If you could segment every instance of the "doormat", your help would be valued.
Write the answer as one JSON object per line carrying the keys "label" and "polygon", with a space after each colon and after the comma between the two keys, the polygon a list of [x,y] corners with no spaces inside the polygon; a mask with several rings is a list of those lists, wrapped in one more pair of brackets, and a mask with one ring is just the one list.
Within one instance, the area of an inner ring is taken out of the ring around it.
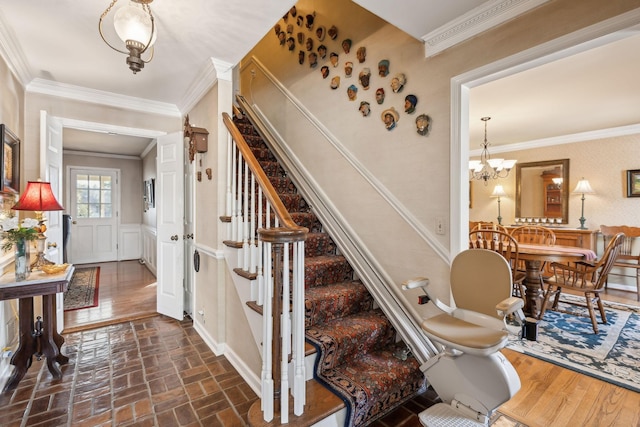
{"label": "doormat", "polygon": [[[613,384],[635,391],[640,393],[640,307],[613,302],[603,301],[608,324],[601,324],[599,314],[596,310],[600,334],[594,334],[589,317],[581,317],[549,310],[545,312],[544,319],[539,321],[538,341],[531,341],[515,339],[509,341],[508,348]],[[563,294],[560,301],[563,309],[571,309],[586,315],[586,308],[563,305],[562,300],[584,301],[584,297]]]}
{"label": "doormat", "polygon": [[98,295],[100,267],[85,267],[83,268],[76,268],[69,284],[67,290],[64,294],[64,311],[69,311],[76,310],[98,306]]}

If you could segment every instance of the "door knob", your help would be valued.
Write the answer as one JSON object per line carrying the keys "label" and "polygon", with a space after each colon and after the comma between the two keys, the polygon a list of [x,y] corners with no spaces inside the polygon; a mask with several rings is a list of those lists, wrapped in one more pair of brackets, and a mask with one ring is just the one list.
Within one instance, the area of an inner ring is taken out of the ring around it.
{"label": "door knob", "polygon": [[75,224],[73,225],[77,224],[77,221],[72,221],[72,224]]}
{"label": "door knob", "polygon": [[171,240],[176,241],[179,239],[178,235],[174,235],[170,237]]}
{"label": "door knob", "polygon": [[191,233],[187,235],[187,239],[193,239],[194,235],[195,234]]}
{"label": "door knob", "polygon": [[47,246],[48,249],[54,247],[52,248],[57,248],[57,243],[53,242],[49,242],[48,241]]}

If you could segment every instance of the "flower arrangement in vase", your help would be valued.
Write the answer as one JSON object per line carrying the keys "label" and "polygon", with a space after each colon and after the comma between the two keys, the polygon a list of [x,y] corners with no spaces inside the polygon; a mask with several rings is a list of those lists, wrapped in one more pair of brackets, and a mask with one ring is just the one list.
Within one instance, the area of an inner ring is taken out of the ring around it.
{"label": "flower arrangement in vase", "polygon": [[40,226],[38,220],[31,218],[24,219],[20,225],[17,216],[0,220],[0,227],[2,231],[2,248],[5,253],[15,247],[15,277],[16,281],[21,281],[27,278],[29,271],[29,254],[27,241],[35,240],[38,236],[40,232]]}

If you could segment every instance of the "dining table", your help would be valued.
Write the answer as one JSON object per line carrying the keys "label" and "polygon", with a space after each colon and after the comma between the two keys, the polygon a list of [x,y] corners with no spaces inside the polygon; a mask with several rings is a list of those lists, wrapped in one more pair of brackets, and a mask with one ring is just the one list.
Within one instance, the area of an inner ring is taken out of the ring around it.
{"label": "dining table", "polygon": [[518,247],[519,259],[524,261],[526,270],[526,275],[523,283],[526,288],[524,298],[525,302],[524,311],[526,315],[539,320],[542,309],[542,305],[544,298],[544,291],[541,285],[542,282],[543,268],[546,262],[553,262],[566,263],[580,261],[589,261],[597,259],[596,253],[592,250],[579,247],[558,245],[529,244],[521,243]]}

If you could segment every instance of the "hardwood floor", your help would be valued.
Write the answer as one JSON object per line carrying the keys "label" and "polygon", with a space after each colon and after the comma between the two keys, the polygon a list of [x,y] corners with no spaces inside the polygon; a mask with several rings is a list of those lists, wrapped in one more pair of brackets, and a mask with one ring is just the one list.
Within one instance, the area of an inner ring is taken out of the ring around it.
{"label": "hardwood floor", "polygon": [[[515,397],[501,407],[499,411],[507,416],[500,419],[493,425],[500,426],[526,425],[531,427],[542,426],[640,426],[640,394],[510,350],[503,350],[504,354],[512,363],[520,376],[522,387]],[[144,265],[134,261],[95,264],[100,266],[99,307],[65,312],[65,334],[141,318],[156,316],[155,305],[155,278]],[[377,422],[375,426],[418,426],[417,413],[425,406],[416,400]],[[607,300],[630,304],[638,304],[635,293],[609,289],[602,297]],[[247,410],[243,408],[244,412],[236,411],[244,416]]]}
{"label": "hardwood floor", "polygon": [[64,312],[64,333],[69,333],[91,328],[154,316],[156,315],[156,278],[145,266],[136,260],[128,261],[77,265],[75,267],[100,266],[98,293],[99,297],[99,305],[95,307]]}

